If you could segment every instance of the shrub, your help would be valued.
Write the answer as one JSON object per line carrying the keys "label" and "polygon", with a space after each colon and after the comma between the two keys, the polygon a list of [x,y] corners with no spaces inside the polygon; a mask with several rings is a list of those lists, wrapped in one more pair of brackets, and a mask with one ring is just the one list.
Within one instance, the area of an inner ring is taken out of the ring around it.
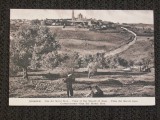
{"label": "shrub", "polygon": [[79,54],[76,52],[72,52],[68,54],[63,57],[66,59],[61,62],[61,67],[60,76],[64,76],[63,77],[70,73],[74,73],[74,69],[78,67],[78,62]]}
{"label": "shrub", "polygon": [[49,52],[48,54],[44,54],[42,57],[42,59],[41,63],[44,68],[48,68],[53,69],[53,68],[58,66],[59,62],[58,57],[54,52]]}

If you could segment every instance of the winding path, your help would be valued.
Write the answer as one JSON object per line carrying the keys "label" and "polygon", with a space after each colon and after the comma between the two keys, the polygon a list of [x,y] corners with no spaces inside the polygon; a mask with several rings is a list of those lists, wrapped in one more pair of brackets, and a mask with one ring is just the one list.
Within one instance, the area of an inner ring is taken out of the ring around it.
{"label": "winding path", "polygon": [[136,42],[137,38],[137,36],[133,31],[126,29],[128,28],[120,27],[123,29],[129,32],[134,35],[134,39],[130,42],[129,43],[119,47],[119,48],[116,49],[112,51],[110,51],[106,53],[105,53],[104,57],[113,56],[122,52],[126,50],[132,45]]}

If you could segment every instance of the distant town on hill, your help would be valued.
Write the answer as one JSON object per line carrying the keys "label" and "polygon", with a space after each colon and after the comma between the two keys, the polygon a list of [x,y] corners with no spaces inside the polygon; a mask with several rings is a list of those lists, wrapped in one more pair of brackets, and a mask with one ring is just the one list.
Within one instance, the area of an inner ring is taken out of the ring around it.
{"label": "distant town on hill", "polygon": [[11,19],[10,24],[11,22],[11,30],[14,29],[18,29],[19,27],[20,26],[25,24],[36,25],[42,25],[50,27],[59,27],[63,29],[61,30],[72,30],[89,31],[94,31],[109,30],[113,30],[120,29],[120,27],[125,27],[130,29],[136,32],[138,33],[136,34],[143,34],[143,33],[148,35],[149,34],[153,35],[154,29],[153,24],[135,23],[137,24],[121,23],[116,23],[109,21],[105,21],[98,19],[98,20],[95,18],[87,18],[82,15],[84,14],[79,13],[77,17],[75,17],[74,12],[74,10],[72,10],[71,18],[59,19],[47,19],[47,18],[42,20],[38,19],[31,20],[23,19]]}

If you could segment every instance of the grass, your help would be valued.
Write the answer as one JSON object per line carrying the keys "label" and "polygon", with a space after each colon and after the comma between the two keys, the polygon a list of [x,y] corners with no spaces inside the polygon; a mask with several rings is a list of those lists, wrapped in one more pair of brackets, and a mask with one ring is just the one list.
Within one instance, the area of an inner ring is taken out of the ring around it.
{"label": "grass", "polygon": [[53,33],[55,32],[57,36],[55,36],[59,39],[75,39],[82,40],[97,41],[105,41],[113,43],[116,42],[120,42],[117,40],[128,40],[129,36],[130,37],[129,33],[121,33],[121,31],[120,31],[117,33],[100,32],[90,31],[73,31],[67,30],[69,31],[58,30],[54,30],[57,28],[51,28],[51,32]]}
{"label": "grass", "polygon": [[126,59],[127,60],[132,60],[136,61],[137,59],[137,61],[142,59],[143,58],[147,57],[149,52],[153,50],[155,48],[151,47],[151,43],[149,42],[148,38],[151,39],[153,39],[153,37],[146,37],[138,36],[136,43],[133,45],[127,50],[120,54],[120,56]]}
{"label": "grass", "polygon": [[110,32],[110,33],[103,31],[104,32],[86,31],[70,31],[64,30],[66,31],[61,30],[61,28],[57,28],[51,27],[51,32],[53,33],[55,32],[57,36],[56,35],[56,40],[59,41],[59,42],[61,46],[61,50],[59,50],[60,54],[62,51],[63,53],[73,51],[77,52],[81,55],[90,54],[95,54],[98,52],[106,52],[114,49],[120,46],[128,43],[129,39],[132,35],[129,33],[121,33],[121,31],[117,32]]}
{"label": "grass", "polygon": [[128,33],[121,33],[121,31],[118,31],[118,33],[116,29],[116,32],[112,31],[114,32],[109,32],[105,31],[107,32],[103,31],[105,32],[88,31],[75,31],[67,30],[63,30],[60,28],[58,28],[50,27],[50,29],[52,33],[56,33],[57,36],[56,37],[60,39],[67,39],[65,38],[72,39],[78,39],[85,40],[98,41],[96,40],[101,41],[111,40],[109,41],[115,40],[116,42],[116,38],[122,38],[127,37],[128,39]]}
{"label": "grass", "polygon": [[[155,96],[155,84],[154,77],[155,79],[154,73],[147,73],[135,71],[130,72],[126,72],[116,69],[106,69],[102,70],[98,70],[98,74],[90,79],[87,78],[87,72],[84,70],[77,70],[75,74],[76,78],[76,81],[73,86],[74,90],[74,97],[83,97],[90,92],[89,86],[93,86],[97,85],[104,91],[105,97],[142,97]],[[117,47],[118,46],[127,43],[130,36],[128,34],[120,33],[102,33],[90,31],[86,32],[82,31],[64,31],[52,29],[52,31],[57,31],[57,38],[62,46],[61,50],[59,52],[65,52],[76,51],[82,54],[94,54],[101,51],[106,52]],[[29,98],[27,97],[42,98],[67,97],[66,90],[66,84],[62,80],[58,74],[60,70],[56,69],[50,71],[29,71],[29,77],[30,81],[29,82],[25,80],[21,79],[21,77],[10,77],[9,82],[9,97],[20,97]],[[127,60],[139,60],[147,56],[148,54],[153,48],[150,47],[150,43],[148,41],[148,37],[138,37],[138,39],[134,45],[133,45],[127,50],[120,54],[120,57],[124,58]],[[59,35],[59,31],[61,31]]]}
{"label": "grass", "polygon": [[108,51],[116,47],[118,45],[107,42],[102,42],[92,41],[94,42],[90,41],[79,40],[67,39],[60,39],[61,48],[60,52],[75,51],[79,53],[80,54],[90,54],[97,53],[99,51]]}
{"label": "grass", "polygon": [[[76,76],[76,80],[73,85],[74,91],[74,97],[84,97],[90,92],[89,87],[90,86],[95,87],[93,86],[97,85],[103,90],[106,97],[118,97],[116,96],[122,97],[126,97],[133,96],[137,97],[144,96],[153,96],[155,95],[154,90],[155,89],[154,84],[154,78],[153,73],[139,73],[135,71],[131,72],[129,72],[126,76],[126,72],[114,69],[112,73],[111,70],[102,70],[105,72],[99,72],[99,74],[95,76],[94,76],[90,79],[87,78],[87,73],[83,72],[79,73],[78,71],[75,75]],[[21,77],[10,77],[10,81],[9,85],[10,87],[10,91],[9,96],[12,97],[26,97],[24,98],[33,97],[41,97],[43,98],[48,97],[46,98],[55,97],[67,97],[66,90],[66,85],[61,78],[54,79],[46,78],[45,74],[38,74],[42,76],[41,77],[36,75],[34,76],[38,79],[33,78],[33,76],[29,76],[29,77],[32,81],[28,82],[25,80],[21,79]],[[49,74],[52,74],[52,70],[51,73]],[[82,74],[79,76],[77,75]]]}

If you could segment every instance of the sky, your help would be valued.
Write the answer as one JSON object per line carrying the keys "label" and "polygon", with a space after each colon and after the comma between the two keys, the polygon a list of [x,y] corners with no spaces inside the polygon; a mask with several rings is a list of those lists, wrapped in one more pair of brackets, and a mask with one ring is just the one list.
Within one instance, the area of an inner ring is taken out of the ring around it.
{"label": "sky", "polygon": [[[140,23],[153,24],[153,11],[151,10],[74,10],[74,16],[77,17],[80,12],[84,17],[85,17],[89,19],[90,18],[100,19],[105,21],[109,21],[117,23],[117,22],[122,23]],[[72,10],[52,9],[11,9],[10,12],[10,18],[13,19],[47,19],[45,18],[52,19],[70,18],[72,18]]]}

